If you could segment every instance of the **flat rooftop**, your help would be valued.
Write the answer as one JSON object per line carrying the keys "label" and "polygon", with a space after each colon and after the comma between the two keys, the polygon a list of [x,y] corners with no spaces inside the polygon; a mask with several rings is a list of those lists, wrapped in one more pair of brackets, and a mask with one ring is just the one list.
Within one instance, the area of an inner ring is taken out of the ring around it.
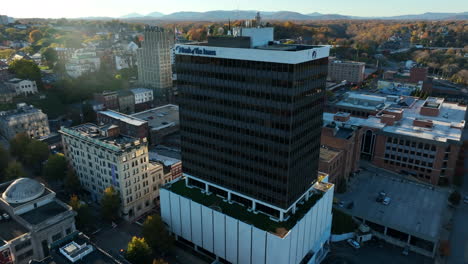
{"label": "flat rooftop", "polygon": [[336,158],[340,153],[342,151],[339,151],[327,148],[321,147],[320,150],[320,160],[322,160],[326,162],[329,162]]}
{"label": "flat rooftop", "polygon": [[100,114],[113,118],[118,120],[135,126],[139,126],[143,125],[147,122],[138,118],[111,110],[106,110],[108,111],[99,111]]}
{"label": "flat rooftop", "polygon": [[[70,128],[62,127],[60,131],[62,133],[69,134],[80,138],[86,140],[93,141],[94,144],[97,144],[114,151],[119,151],[124,149],[131,148],[141,143],[140,139],[120,134],[116,136],[107,136],[102,134],[103,131],[111,129],[117,126],[113,125],[108,125],[100,126],[90,123],[86,123]],[[146,140],[144,139],[141,141],[146,142]]]}
{"label": "flat rooftop", "polygon": [[9,218],[11,219],[4,221],[6,220],[2,220],[0,223],[0,245],[4,242],[2,241],[7,241],[7,242],[25,234],[29,232],[28,229],[16,221],[11,217]]}
{"label": "flat rooftop", "polygon": [[[447,191],[430,186],[399,178],[387,176],[384,172],[375,174],[374,172],[362,171],[353,183],[353,187],[350,192],[335,195],[342,201],[353,201],[355,206],[351,209],[342,209],[354,216],[360,217],[375,223],[383,225],[428,240],[433,241],[438,240],[443,217],[446,212],[448,195]],[[385,191],[387,196],[391,198],[390,204],[386,205],[376,202],[379,191]]]}
{"label": "flat rooftop", "polygon": [[36,208],[23,214],[22,214],[18,216],[24,219],[24,220],[33,225],[36,225],[41,223],[51,218],[64,212],[68,211],[68,208],[67,208],[60,204],[55,201],[53,201],[47,204]]}
{"label": "flat rooftop", "polygon": [[[369,116],[368,118],[352,117],[346,122],[335,121],[333,117],[335,114],[325,112],[323,116],[325,126],[333,122],[338,124],[343,123],[353,126],[362,126],[379,129],[384,132],[400,135],[414,137],[441,142],[454,141],[460,141],[465,123],[465,115],[467,107],[453,103],[441,102],[440,100],[436,100],[440,105],[438,116],[426,116],[420,114],[421,108],[426,104],[426,100],[418,100],[413,98],[413,100],[402,100],[399,104],[403,104],[407,107],[401,107],[397,109],[393,109],[394,105],[387,106],[386,111],[394,112],[403,111],[403,116],[401,120],[396,121],[394,125],[388,125],[381,123],[381,119],[375,116]],[[432,120],[433,128],[415,126],[413,120]]]}
{"label": "flat rooftop", "polygon": [[159,130],[170,127],[175,126],[179,126],[179,108],[175,105],[170,104],[151,109],[142,112],[136,113],[131,115],[131,117],[147,122],[151,130]]}
{"label": "flat rooftop", "polygon": [[217,207],[225,214],[263,230],[268,231],[281,237],[284,237],[307,212],[315,205],[317,201],[321,199],[323,195],[332,185],[318,182],[314,183],[314,189],[317,191],[303,204],[298,206],[295,214],[290,216],[288,220],[283,222],[278,222],[271,220],[269,216],[261,213],[255,214],[247,210],[247,208],[239,204],[235,203],[230,204],[218,196],[214,194],[207,195],[201,192],[201,190],[195,187],[189,189],[185,184],[185,180],[181,179],[164,187],[177,194],[188,198],[207,207]]}

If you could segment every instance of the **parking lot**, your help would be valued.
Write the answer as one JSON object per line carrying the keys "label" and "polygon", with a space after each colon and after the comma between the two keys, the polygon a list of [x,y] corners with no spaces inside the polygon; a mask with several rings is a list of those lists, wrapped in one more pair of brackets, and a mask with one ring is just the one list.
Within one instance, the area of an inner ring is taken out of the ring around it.
{"label": "parking lot", "polygon": [[322,263],[325,264],[396,264],[426,264],[433,263],[432,259],[410,252],[406,257],[402,253],[403,249],[384,242],[376,241],[370,241],[362,245],[360,249],[354,249],[344,241],[343,242],[333,243],[332,242],[331,251]]}

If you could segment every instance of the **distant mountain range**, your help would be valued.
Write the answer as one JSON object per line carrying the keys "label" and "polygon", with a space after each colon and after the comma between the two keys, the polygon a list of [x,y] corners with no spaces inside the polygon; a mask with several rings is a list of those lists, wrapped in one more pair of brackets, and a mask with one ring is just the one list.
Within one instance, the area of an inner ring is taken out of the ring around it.
{"label": "distant mountain range", "polygon": [[[405,15],[385,17],[367,17],[349,16],[337,14],[323,14],[317,12],[306,14],[288,11],[280,11],[276,12],[261,12],[262,18],[265,20],[328,20],[353,19],[371,19],[394,20],[468,20],[468,12],[456,13],[429,13],[410,15]],[[135,13],[131,13],[121,17],[119,19],[134,20],[152,19],[161,20],[184,21],[204,21],[237,20],[253,19],[256,15],[256,11],[236,10],[229,11],[223,10],[214,10],[216,11],[198,12],[192,12],[188,11],[171,13],[167,15],[159,12],[153,12],[146,15]],[[93,18],[84,18],[88,20]]]}

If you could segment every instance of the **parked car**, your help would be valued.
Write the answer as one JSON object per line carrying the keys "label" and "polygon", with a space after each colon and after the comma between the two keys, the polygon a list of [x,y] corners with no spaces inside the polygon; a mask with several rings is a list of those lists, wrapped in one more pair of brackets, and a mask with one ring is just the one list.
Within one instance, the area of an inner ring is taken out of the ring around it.
{"label": "parked car", "polygon": [[338,205],[340,208],[344,207],[345,203],[342,201],[340,201]]}
{"label": "parked car", "polygon": [[468,204],[468,195],[466,196],[465,197],[464,195],[463,202]]}
{"label": "parked car", "polygon": [[376,199],[376,202],[380,202],[379,203],[383,202],[386,196],[386,193],[383,191],[379,192],[379,193]]}
{"label": "parked car", "polygon": [[10,218],[9,214],[7,213],[3,213],[2,215],[4,220],[9,220]]}
{"label": "parked car", "polygon": [[353,247],[353,248],[358,249],[360,248],[360,244],[358,242],[353,239],[347,239],[347,243]]}
{"label": "parked car", "polygon": [[402,252],[402,255],[408,256],[409,254],[409,247],[407,246],[406,245]]}
{"label": "parked car", "polygon": [[391,200],[391,198],[387,196],[387,198],[386,196],[382,202],[382,204],[387,205],[389,205]]}

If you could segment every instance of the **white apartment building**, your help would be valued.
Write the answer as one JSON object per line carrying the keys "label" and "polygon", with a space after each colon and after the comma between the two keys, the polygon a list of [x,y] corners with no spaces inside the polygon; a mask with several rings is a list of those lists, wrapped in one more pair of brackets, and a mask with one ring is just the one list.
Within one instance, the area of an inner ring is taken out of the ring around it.
{"label": "white apartment building", "polygon": [[64,128],[60,130],[65,155],[75,170],[80,180],[82,187],[89,192],[92,199],[96,201],[100,200],[105,189],[111,186],[119,193],[121,200],[120,214],[126,221],[133,221],[152,209],[156,199],[155,184],[156,178],[150,175],[147,140],[121,135],[119,127],[114,125],[99,126],[92,124],[83,124],[72,128]]}
{"label": "white apartment building", "polygon": [[135,104],[139,104],[143,103],[152,102],[154,97],[153,96],[153,90],[144,88],[135,88],[130,90],[134,94],[135,98]]}
{"label": "white apartment building", "polygon": [[6,111],[0,112],[0,132],[5,138],[9,139],[14,138],[17,134],[22,133],[26,133],[32,138],[41,138],[49,135],[50,132],[47,115],[40,110],[32,106],[29,106],[24,103],[17,104],[17,109]]}
{"label": "white apartment building", "polygon": [[174,45],[174,34],[162,28],[147,26],[144,33],[144,40],[141,47],[137,50],[138,74],[139,83],[158,89],[166,89],[172,87],[172,76],[171,53],[171,49]]}
{"label": "white apartment building", "polygon": [[27,95],[34,94],[38,92],[37,86],[35,81],[28,80],[24,79],[14,78],[4,83],[10,89],[15,91],[16,95]]}

